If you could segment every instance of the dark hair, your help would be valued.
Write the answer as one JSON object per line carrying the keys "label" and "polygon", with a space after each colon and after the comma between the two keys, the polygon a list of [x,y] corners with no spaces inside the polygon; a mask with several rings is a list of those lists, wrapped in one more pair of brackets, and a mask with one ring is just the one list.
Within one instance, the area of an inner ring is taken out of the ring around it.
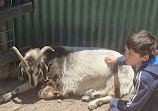
{"label": "dark hair", "polygon": [[153,35],[149,32],[145,30],[142,30],[137,33],[135,35],[134,33],[129,35],[126,39],[126,41],[125,45],[126,45],[128,49],[131,49],[135,52],[139,54],[140,54],[141,58],[142,57],[146,55],[149,55],[151,57],[155,57],[157,54],[157,43],[155,38],[154,35]]}

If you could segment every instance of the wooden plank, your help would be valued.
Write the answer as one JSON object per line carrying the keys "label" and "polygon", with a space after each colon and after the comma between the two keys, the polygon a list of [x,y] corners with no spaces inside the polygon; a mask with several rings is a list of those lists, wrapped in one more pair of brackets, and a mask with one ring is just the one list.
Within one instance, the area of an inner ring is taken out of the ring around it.
{"label": "wooden plank", "polygon": [[9,19],[12,18],[25,14],[25,13],[33,11],[33,3],[31,2],[30,2],[20,5],[8,8],[3,8],[5,9],[0,10],[0,21],[4,21]]}
{"label": "wooden plank", "polygon": [[[0,54],[0,64],[1,62],[0,67],[8,64],[16,61],[19,59],[17,55],[14,50],[10,50],[9,52],[4,54]],[[25,47],[19,50],[22,54],[23,55],[25,55],[23,54],[29,50],[29,48],[27,47]]]}

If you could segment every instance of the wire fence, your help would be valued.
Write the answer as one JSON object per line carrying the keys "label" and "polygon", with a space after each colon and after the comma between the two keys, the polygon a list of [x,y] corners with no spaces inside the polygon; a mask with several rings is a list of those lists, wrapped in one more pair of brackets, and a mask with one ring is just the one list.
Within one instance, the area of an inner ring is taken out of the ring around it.
{"label": "wire fence", "polygon": [[19,71],[17,67],[18,67],[18,63],[16,62],[19,62],[17,56],[13,50],[11,52],[10,48],[15,45],[14,23],[13,18],[20,16],[24,14],[33,10],[33,0],[0,0],[0,79],[12,78],[18,75]]}
{"label": "wire fence", "polygon": [[[8,54],[10,50],[11,47],[15,45],[15,39],[14,28],[14,24],[13,19],[9,19],[11,20],[4,21],[4,22],[0,24],[0,59],[3,61],[1,62],[6,61],[7,58],[9,57],[6,57],[10,55]],[[16,75],[14,74],[17,68],[17,64],[16,62],[12,62],[12,63],[5,64],[1,63],[0,68],[0,79],[5,79],[9,77],[10,79],[10,77],[14,77]]]}

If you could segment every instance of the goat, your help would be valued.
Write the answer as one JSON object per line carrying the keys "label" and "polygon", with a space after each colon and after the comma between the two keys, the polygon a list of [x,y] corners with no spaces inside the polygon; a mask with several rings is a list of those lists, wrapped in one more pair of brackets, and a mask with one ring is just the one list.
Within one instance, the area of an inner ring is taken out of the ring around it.
{"label": "goat", "polygon": [[110,55],[114,55],[118,57],[122,55],[116,51],[111,50],[102,48],[74,47],[63,46],[59,46],[52,48],[50,46],[46,46],[41,49],[33,49],[27,52],[24,57],[21,54],[16,47],[13,47],[19,58],[21,62],[19,66],[22,74],[26,73],[29,77],[29,81],[22,85],[17,87],[13,91],[3,95],[0,100],[0,103],[6,102],[12,99],[16,95],[26,91],[33,88],[37,86],[38,82],[43,82],[43,87],[39,90],[38,95],[41,98],[53,98],[55,93],[60,94],[65,97],[71,94],[81,96],[83,101],[90,101],[88,105],[90,109],[98,108],[98,106],[108,102],[114,97],[121,97],[131,92],[133,86],[132,82],[134,74],[132,67],[127,65],[122,66],[118,66],[115,64],[107,64],[104,60],[105,56]]}

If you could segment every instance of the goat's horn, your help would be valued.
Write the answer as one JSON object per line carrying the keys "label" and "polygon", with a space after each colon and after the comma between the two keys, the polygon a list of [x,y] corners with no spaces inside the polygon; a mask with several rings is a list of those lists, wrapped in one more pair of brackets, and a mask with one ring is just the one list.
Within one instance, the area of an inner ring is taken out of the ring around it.
{"label": "goat's horn", "polygon": [[14,45],[12,48],[17,54],[20,60],[24,66],[28,66],[28,63],[27,62],[19,51]]}
{"label": "goat's horn", "polygon": [[49,46],[44,46],[40,51],[38,56],[36,60],[34,62],[34,66],[36,66],[40,64],[40,60],[45,51],[47,50],[56,51]]}

